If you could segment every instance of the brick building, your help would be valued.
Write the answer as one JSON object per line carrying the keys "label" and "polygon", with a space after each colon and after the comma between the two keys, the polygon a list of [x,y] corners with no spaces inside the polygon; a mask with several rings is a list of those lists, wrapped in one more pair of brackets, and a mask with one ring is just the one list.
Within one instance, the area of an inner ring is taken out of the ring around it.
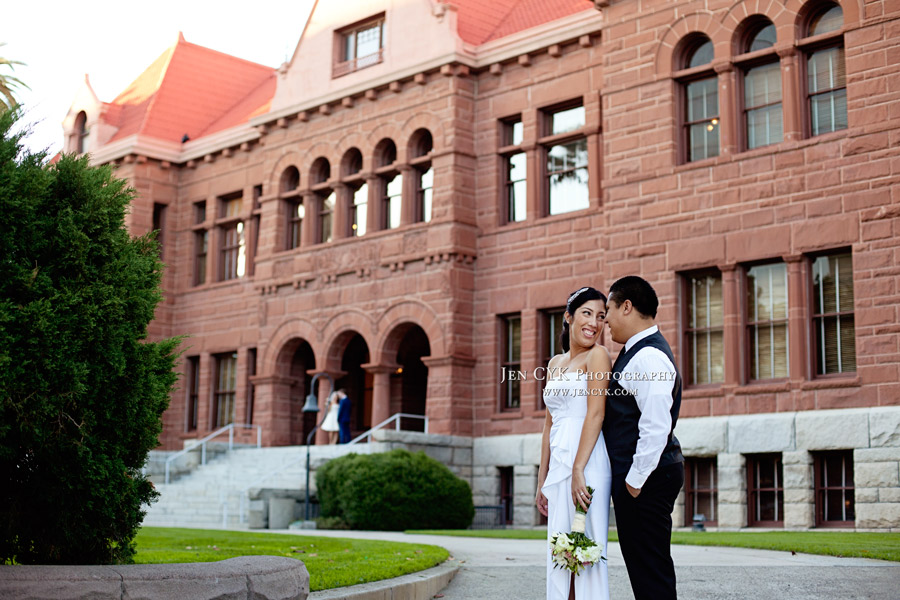
{"label": "brick building", "polygon": [[[140,193],[128,220],[134,233],[161,230],[167,296],[152,327],[152,336],[187,335],[182,383],[165,416],[163,448],[175,448],[231,422],[260,424],[265,446],[302,444],[313,423],[300,411],[315,373],[328,372],[354,399],[353,429],[360,433],[398,412],[427,415],[429,432],[470,440],[468,473],[478,504],[507,499],[513,523],[536,523],[533,501],[542,422],[541,381],[532,375],[553,355],[566,295],[584,284],[604,288],[624,274],[643,274],[661,294],[660,325],[675,351],[686,385],[678,431],[688,457],[687,486],[675,518],[688,524],[699,513],[718,526],[900,528],[900,356],[897,300],[900,292],[900,2],[878,0],[592,1],[357,0],[351,4],[317,3],[291,60],[274,71],[179,40],[112,103],[100,102],[85,82],[64,123],[67,151],[90,151],[96,163],[113,163]],[[524,380],[500,383],[501,367],[524,372]]]}

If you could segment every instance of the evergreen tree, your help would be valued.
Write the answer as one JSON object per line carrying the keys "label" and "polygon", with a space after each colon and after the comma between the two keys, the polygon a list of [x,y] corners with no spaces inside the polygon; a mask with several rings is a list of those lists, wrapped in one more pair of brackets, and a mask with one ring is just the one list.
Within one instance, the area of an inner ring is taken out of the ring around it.
{"label": "evergreen tree", "polygon": [[135,550],[133,540],[144,514],[142,507],[158,495],[141,472],[149,450],[157,446],[162,414],[175,381],[176,338],[154,343],[145,341],[147,327],[161,298],[159,249],[152,235],[132,239],[124,226],[124,215],[135,193],[107,167],[90,167],[86,157],[63,156],[56,165],[47,165],[45,153],[31,154],[22,148],[22,135],[11,132],[19,110],[0,112],[0,562],[63,564],[101,564],[130,562]]}

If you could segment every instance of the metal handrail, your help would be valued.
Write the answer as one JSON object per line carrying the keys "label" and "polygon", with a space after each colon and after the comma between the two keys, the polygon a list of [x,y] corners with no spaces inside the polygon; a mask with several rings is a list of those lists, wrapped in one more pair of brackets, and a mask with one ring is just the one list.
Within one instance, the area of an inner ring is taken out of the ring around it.
{"label": "metal handrail", "polygon": [[179,457],[199,447],[201,448],[201,464],[205,465],[207,461],[206,456],[207,442],[219,436],[228,431],[229,435],[228,450],[232,452],[234,444],[234,434],[235,428],[239,427],[245,429],[250,429],[255,428],[257,432],[257,448],[261,448],[261,426],[253,424],[240,424],[232,423],[227,425],[199,440],[195,441],[180,451],[167,457],[165,464],[165,484],[170,484],[170,466],[173,461]]}
{"label": "metal handrail", "polygon": [[424,415],[420,415],[405,413],[397,413],[353,439],[346,445],[352,445],[357,443],[364,438],[369,437],[368,441],[371,442],[371,434],[375,431],[380,429],[392,422],[395,422],[395,431],[400,431],[400,418],[415,418],[424,420],[424,433],[428,433],[428,417]]}
{"label": "metal handrail", "polygon": [[[267,479],[279,474],[306,459],[306,457],[301,457],[284,463],[275,469],[264,474],[256,479],[242,490],[239,497],[239,520],[241,524],[246,523],[246,504],[249,499],[249,491],[254,488]],[[397,413],[346,444],[347,445],[355,444],[368,435],[371,441],[371,433],[395,421],[395,431],[400,431],[400,419],[404,417],[424,419],[424,433],[427,433],[428,427],[428,417],[423,415],[417,415],[405,413]],[[223,503],[223,523],[227,518],[227,508]]]}

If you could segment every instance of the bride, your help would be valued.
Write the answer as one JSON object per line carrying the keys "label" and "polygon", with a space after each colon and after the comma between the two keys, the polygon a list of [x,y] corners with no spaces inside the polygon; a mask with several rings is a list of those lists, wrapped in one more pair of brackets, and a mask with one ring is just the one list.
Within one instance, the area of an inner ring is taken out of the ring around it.
{"label": "bride", "polygon": [[[548,518],[548,538],[558,532],[570,533],[576,503],[587,509],[586,534],[601,547],[603,556],[607,556],[608,523],[610,502],[611,471],[608,455],[601,431],[605,410],[605,397],[611,365],[608,350],[597,343],[604,324],[606,309],[606,297],[592,287],[584,287],[573,293],[567,300],[561,342],[565,353],[553,357],[548,364],[548,378],[543,397],[547,410],[543,432],[536,504],[540,512]],[[576,577],[567,570],[554,567],[548,544],[547,555],[547,600],[588,599],[608,599],[608,568],[604,560],[586,568]],[[593,496],[588,494],[587,486],[594,488]]]}

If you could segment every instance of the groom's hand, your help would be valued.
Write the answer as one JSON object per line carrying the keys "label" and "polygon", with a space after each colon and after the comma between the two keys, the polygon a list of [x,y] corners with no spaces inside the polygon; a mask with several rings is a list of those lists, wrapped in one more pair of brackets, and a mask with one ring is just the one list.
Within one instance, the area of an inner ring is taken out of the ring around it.
{"label": "groom's hand", "polygon": [[628,492],[632,497],[637,498],[641,491],[641,489],[639,488],[632,487],[630,484],[626,483],[626,487]]}

